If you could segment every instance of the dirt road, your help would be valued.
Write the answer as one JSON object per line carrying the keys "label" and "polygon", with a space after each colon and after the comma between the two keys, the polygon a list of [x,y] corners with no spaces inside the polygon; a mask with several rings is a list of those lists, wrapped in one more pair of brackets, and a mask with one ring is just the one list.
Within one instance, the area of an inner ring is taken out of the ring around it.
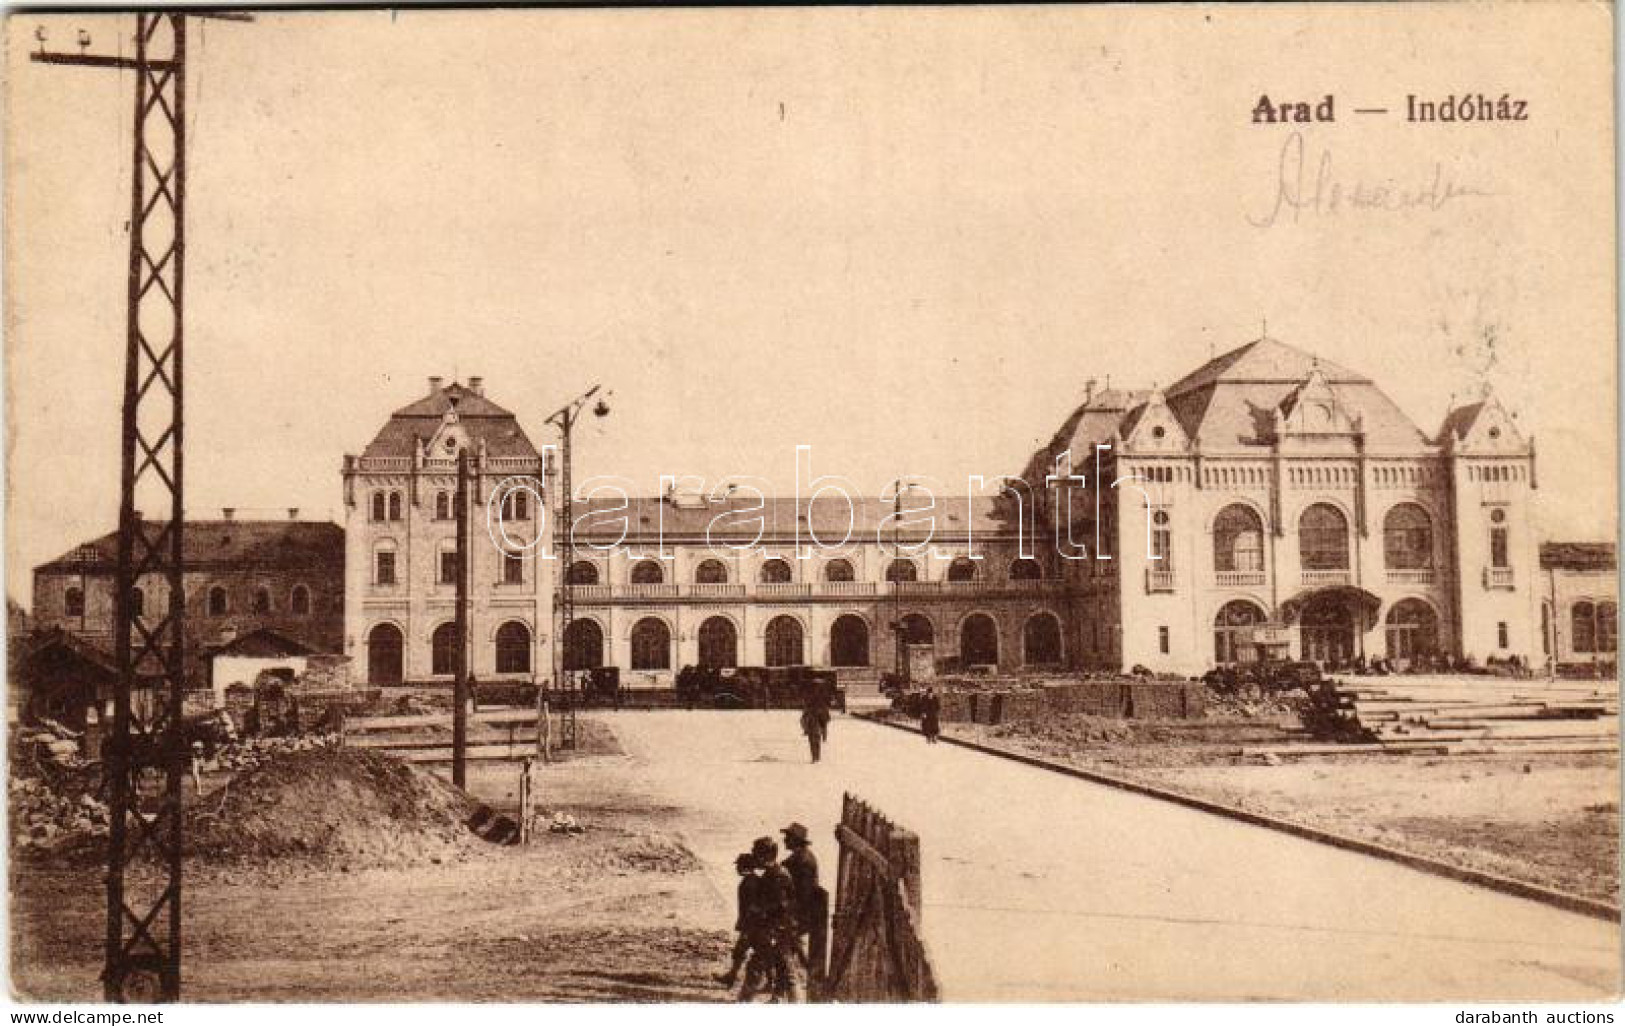
{"label": "dirt road", "polygon": [[926,936],[948,1000],[1573,1000],[1600,999],[1618,990],[1618,929],[1610,924],[1255,827],[956,748],[842,717],[834,722],[824,762],[810,766],[794,713],[626,713],[607,717],[629,754],[626,786],[682,810],[680,831],[723,895],[732,884],[731,857],[757,837],[798,818],[811,828],[829,880],[836,860],[832,833],[843,790],[859,794],[922,837]]}

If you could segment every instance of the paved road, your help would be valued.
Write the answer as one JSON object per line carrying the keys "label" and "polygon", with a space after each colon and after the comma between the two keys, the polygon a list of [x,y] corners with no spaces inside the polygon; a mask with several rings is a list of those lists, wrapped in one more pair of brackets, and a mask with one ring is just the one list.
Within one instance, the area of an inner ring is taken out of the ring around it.
{"label": "paved road", "polygon": [[733,893],[732,858],[755,838],[798,818],[811,828],[829,880],[835,863],[833,832],[843,790],[851,790],[921,836],[926,938],[949,1000],[1551,1000],[1601,999],[1619,986],[1619,931],[1614,925],[1226,819],[949,746],[928,746],[914,735],[838,717],[823,764],[809,765],[794,713],[627,713],[613,715],[612,724],[631,757],[623,768],[657,799],[692,810],[686,836],[724,895]]}

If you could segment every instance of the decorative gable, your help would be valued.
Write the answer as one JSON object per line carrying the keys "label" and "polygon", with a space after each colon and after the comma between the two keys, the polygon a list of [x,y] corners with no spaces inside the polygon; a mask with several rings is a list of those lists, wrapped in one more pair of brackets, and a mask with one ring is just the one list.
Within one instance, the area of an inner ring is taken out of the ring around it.
{"label": "decorative gable", "polygon": [[1143,405],[1126,416],[1121,428],[1122,445],[1125,450],[1144,453],[1169,452],[1185,452],[1189,447],[1188,436],[1168,406],[1165,395],[1160,389],[1154,389]]}
{"label": "decorative gable", "polygon": [[1527,451],[1527,442],[1518,429],[1513,417],[1487,387],[1483,398],[1469,416],[1457,418],[1455,436],[1447,440],[1455,451],[1470,451],[1476,453],[1496,453],[1521,454]]}
{"label": "decorative gable", "polygon": [[441,424],[425,445],[423,454],[428,458],[456,458],[462,450],[470,445],[470,436],[468,430],[462,423],[457,412],[454,408],[443,415]]}
{"label": "decorative gable", "polygon": [[1276,411],[1276,431],[1278,436],[1295,435],[1347,435],[1359,433],[1361,429],[1360,416],[1344,405],[1317,364],[1301,385],[1286,397]]}

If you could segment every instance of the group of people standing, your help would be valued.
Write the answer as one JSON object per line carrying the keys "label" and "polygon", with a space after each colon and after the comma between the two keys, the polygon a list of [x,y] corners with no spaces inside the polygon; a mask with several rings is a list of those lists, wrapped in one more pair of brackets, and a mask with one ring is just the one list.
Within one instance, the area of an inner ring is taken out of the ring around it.
{"label": "group of people standing", "polygon": [[807,1001],[810,989],[822,981],[826,957],[829,893],[820,885],[818,866],[807,827],[793,822],[781,831],[788,854],[780,861],[778,844],[769,836],[757,838],[749,851],[736,857],[736,869],[740,877],[738,888],[737,936],[729,969],[715,978],[729,990],[739,986],[738,1001],[750,1003],[766,992],[773,1003]]}

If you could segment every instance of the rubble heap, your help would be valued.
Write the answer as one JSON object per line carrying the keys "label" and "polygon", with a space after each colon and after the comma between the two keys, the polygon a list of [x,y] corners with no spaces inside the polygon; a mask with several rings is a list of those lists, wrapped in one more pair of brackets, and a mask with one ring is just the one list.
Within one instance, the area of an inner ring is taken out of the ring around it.
{"label": "rubble heap", "polygon": [[322,745],[280,752],[241,772],[187,810],[186,853],[224,861],[253,861],[289,858],[342,861],[347,867],[406,864],[450,859],[483,846],[467,825],[478,807],[465,793],[439,778],[394,759],[370,751]]}

